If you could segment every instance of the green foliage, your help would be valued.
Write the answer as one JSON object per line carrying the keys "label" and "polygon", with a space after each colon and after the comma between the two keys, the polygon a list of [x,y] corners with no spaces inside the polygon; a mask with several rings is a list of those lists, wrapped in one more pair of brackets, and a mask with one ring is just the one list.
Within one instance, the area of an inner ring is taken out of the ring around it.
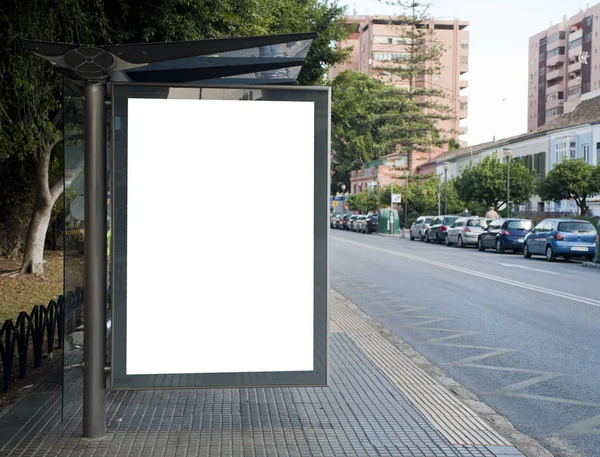
{"label": "green foliage", "polygon": [[[2,219],[0,223],[0,238],[7,239],[23,232],[34,205],[32,167],[47,168],[50,172],[49,183],[36,183],[39,190],[58,184],[62,170],[62,156],[60,144],[62,137],[62,78],[49,63],[26,50],[20,40],[30,39],[91,45],[202,39],[315,31],[320,35],[313,43],[299,78],[300,84],[323,84],[328,67],[341,63],[348,57],[350,49],[339,49],[335,44],[345,39],[350,33],[343,16],[343,8],[336,3],[324,0],[169,0],[88,0],[4,0],[0,9],[0,181],[2,185]],[[56,206],[53,217],[62,209]]]}
{"label": "green foliage", "polygon": [[591,165],[587,163],[582,159],[569,159],[555,165],[553,169],[548,173],[546,177],[537,182],[536,189],[537,193],[543,200],[552,201],[558,201],[571,198],[575,200],[582,216],[587,216],[589,211],[587,203],[587,198],[594,194],[600,193],[600,167]]}
{"label": "green foliage", "polygon": [[[460,198],[464,201],[475,205],[492,206],[497,207],[506,202],[507,180],[507,167],[506,162],[501,161],[495,155],[486,157],[475,165],[471,164],[464,169],[459,177],[455,178],[456,189]],[[510,201],[519,204],[525,203],[534,193],[534,180],[528,169],[521,163],[517,161],[510,161]]]}
{"label": "green foliage", "polygon": [[398,37],[402,39],[407,43],[404,52],[407,56],[401,60],[395,61],[393,65],[388,65],[377,68],[386,71],[408,83],[407,96],[428,112],[429,118],[433,120],[448,120],[454,118],[451,108],[442,101],[449,95],[441,86],[427,87],[419,83],[424,82],[424,77],[439,74],[443,68],[442,59],[447,50],[435,37],[435,29],[429,25],[433,18],[429,13],[431,2],[420,0],[391,0],[384,2],[390,5],[398,6],[401,12],[390,21],[390,27],[394,28]]}
{"label": "green foliage", "polygon": [[392,186],[388,185],[381,188],[380,196],[381,198],[381,205],[385,207],[389,207],[391,203],[391,187],[393,187],[393,194],[402,194],[402,202],[404,202],[406,198],[407,194],[404,186],[400,186],[399,184],[393,183]]}
{"label": "green foliage", "polygon": [[362,193],[356,194],[350,194],[348,198],[349,206],[350,210],[358,211],[362,213],[370,213],[378,211],[380,206],[379,203],[379,196],[377,190],[373,190],[365,189]]}
{"label": "green foliage", "polygon": [[341,182],[350,187],[350,171],[359,169],[369,162],[399,151],[409,153],[417,145],[426,145],[429,141],[427,135],[434,128],[432,122],[420,109],[417,104],[408,99],[404,92],[385,85],[377,80],[361,73],[350,71],[345,71],[340,73],[332,83],[332,136],[333,164],[332,191],[336,190]]}

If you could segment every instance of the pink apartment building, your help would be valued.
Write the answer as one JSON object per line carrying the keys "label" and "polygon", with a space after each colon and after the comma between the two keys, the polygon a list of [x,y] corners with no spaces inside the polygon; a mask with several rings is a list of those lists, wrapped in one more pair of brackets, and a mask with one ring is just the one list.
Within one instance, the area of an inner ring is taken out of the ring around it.
{"label": "pink apartment building", "polygon": [[[383,82],[401,88],[408,87],[408,81],[404,81],[389,72],[384,68],[400,65],[397,61],[407,54],[407,44],[402,35],[400,18],[380,16],[348,16],[347,23],[356,24],[356,30],[342,46],[354,46],[349,63],[332,68],[329,73],[330,80],[342,71],[349,69],[361,72],[377,78]],[[447,96],[438,101],[449,105],[454,119],[439,121],[438,126],[443,137],[460,141],[460,135],[467,133],[467,126],[460,126],[460,121],[467,118],[468,108],[468,96],[459,94],[469,84],[460,77],[468,71],[469,33],[466,29],[468,22],[456,20],[432,20],[427,25],[435,30],[432,39],[438,40],[446,51],[441,60],[443,68],[438,75],[425,75],[416,82],[417,86],[444,90]]]}
{"label": "pink apartment building", "polygon": [[571,111],[579,104],[585,94],[600,90],[600,58],[597,53],[600,46],[600,19],[600,3],[584,10],[569,18],[565,15],[562,21],[533,36],[529,40],[528,121],[528,132],[533,131],[555,117]]}

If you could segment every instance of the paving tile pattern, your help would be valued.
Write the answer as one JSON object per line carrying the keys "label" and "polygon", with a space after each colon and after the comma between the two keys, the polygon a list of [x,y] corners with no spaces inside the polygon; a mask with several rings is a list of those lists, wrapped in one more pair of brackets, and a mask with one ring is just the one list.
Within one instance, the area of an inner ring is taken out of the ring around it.
{"label": "paving tile pattern", "polygon": [[[360,326],[360,317],[338,298],[332,300],[332,317],[342,332],[331,334],[331,379],[328,388],[220,389],[153,390],[130,392],[110,392],[107,397],[107,435],[102,440],[86,440],[81,438],[81,390],[81,371],[68,372],[69,400],[65,405],[64,422],[60,421],[61,395],[56,392],[34,392],[39,398],[27,398],[0,420],[0,456],[108,456],[112,457],[149,456],[246,456],[251,457],[320,456],[493,457],[506,455],[521,456],[514,447],[461,444],[454,442],[469,436],[448,436],[416,407],[405,393],[399,378],[390,377],[368,350],[370,344],[380,345],[377,333],[367,326]],[[430,399],[431,408],[435,410],[439,396]],[[385,351],[399,352],[390,345],[383,347]],[[404,384],[419,384],[414,379]],[[413,372],[404,375],[414,376]]]}

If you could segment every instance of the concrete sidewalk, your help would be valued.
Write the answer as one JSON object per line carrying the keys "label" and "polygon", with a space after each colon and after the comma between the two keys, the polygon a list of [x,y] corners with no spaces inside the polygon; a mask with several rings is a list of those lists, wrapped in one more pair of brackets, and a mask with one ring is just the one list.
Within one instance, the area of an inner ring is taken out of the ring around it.
{"label": "concrete sidewalk", "polygon": [[[40,397],[28,396],[0,420],[0,456],[178,456],[311,456],[502,457],[523,455],[463,402],[419,366],[401,342],[383,331],[375,322],[338,294],[332,291],[331,310],[331,374],[329,388],[310,388],[162,390],[108,393],[107,436],[100,440],[82,440],[81,400],[67,402],[64,422],[60,421],[61,393],[46,394],[45,404],[40,407]],[[71,378],[71,398],[80,399],[81,383]],[[74,370],[69,376],[82,376]]]}

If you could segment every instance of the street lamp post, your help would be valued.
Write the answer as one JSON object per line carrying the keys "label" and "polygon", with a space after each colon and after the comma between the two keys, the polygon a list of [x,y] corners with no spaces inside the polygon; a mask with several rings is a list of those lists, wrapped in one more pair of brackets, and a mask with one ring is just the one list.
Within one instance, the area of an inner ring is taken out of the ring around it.
{"label": "street lamp post", "polygon": [[507,159],[507,186],[506,207],[506,212],[507,216],[505,217],[509,218],[510,216],[510,209],[509,205],[510,197],[510,172],[509,174],[510,166],[510,161],[512,153],[512,149],[505,147],[504,150],[505,155]]}
{"label": "street lamp post", "polygon": [[403,174],[405,179],[405,189],[404,202],[405,222],[405,229],[407,226],[407,219],[408,215],[407,208],[407,188],[408,182],[409,170],[404,170]]}
{"label": "street lamp post", "polygon": [[444,214],[447,214],[447,198],[448,194],[447,181],[447,176],[448,170],[450,166],[450,162],[444,162],[443,165],[445,177],[445,191]]}

